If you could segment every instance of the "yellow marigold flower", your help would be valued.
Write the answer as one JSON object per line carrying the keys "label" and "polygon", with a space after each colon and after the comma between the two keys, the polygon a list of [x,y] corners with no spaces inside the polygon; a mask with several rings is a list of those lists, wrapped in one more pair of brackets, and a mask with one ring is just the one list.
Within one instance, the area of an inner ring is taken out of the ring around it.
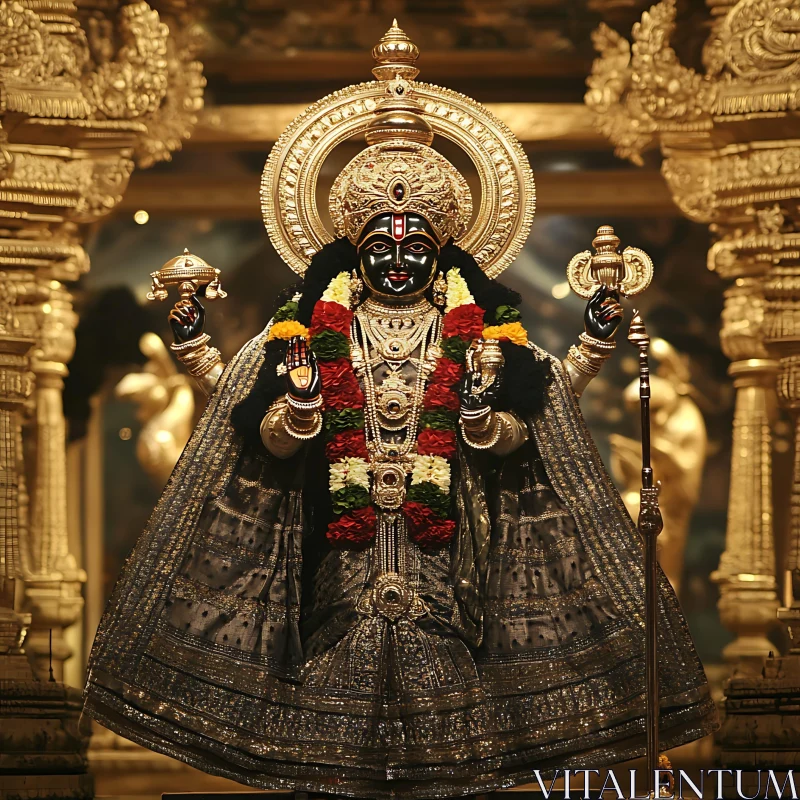
{"label": "yellow marigold flower", "polygon": [[288,340],[295,336],[302,336],[307,338],[309,334],[308,328],[295,320],[288,320],[279,322],[273,324],[269,331],[268,340],[281,339]]}
{"label": "yellow marigold flower", "polygon": [[507,339],[515,344],[523,346],[527,345],[528,339],[528,335],[526,331],[522,326],[520,322],[513,322],[495,326],[490,326],[483,329],[483,339]]}

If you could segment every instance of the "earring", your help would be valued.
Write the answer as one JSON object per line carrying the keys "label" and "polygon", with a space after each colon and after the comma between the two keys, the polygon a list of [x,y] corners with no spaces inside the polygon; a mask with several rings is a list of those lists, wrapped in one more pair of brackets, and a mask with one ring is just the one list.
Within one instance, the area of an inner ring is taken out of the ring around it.
{"label": "earring", "polygon": [[433,285],[433,303],[438,306],[442,307],[446,305],[447,282],[442,272],[440,271]]}
{"label": "earring", "polygon": [[353,268],[349,284],[350,292],[350,303],[351,309],[355,307],[359,301],[363,290],[363,283],[356,270]]}

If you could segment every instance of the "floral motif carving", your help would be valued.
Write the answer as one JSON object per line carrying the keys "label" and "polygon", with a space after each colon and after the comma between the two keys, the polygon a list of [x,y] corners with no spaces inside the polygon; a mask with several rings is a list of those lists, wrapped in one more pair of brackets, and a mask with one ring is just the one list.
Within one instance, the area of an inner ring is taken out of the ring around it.
{"label": "floral motif carving", "polygon": [[89,22],[89,44],[97,67],[84,78],[83,87],[84,95],[95,113],[109,119],[134,120],[156,111],[167,92],[168,84],[167,55],[168,27],[160,21],[159,15],[147,3],[140,1],[120,8],[116,32],[123,43],[113,59],[109,58],[108,41],[113,40],[108,34],[108,21],[92,17]]}

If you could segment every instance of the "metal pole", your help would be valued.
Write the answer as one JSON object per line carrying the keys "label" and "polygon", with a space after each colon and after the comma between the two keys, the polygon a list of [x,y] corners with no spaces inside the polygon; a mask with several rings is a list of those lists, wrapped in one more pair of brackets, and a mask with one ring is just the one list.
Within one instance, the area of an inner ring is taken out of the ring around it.
{"label": "metal pole", "polygon": [[644,540],[645,554],[645,626],[646,648],[646,757],[649,795],[656,798],[656,771],[659,765],[659,685],[657,639],[658,581],[657,539],[663,527],[663,523],[658,502],[659,487],[654,483],[650,457],[650,391],[648,351],[650,342],[644,323],[638,312],[634,312],[627,339],[639,351],[640,398],[642,439],[642,486],[638,528]]}

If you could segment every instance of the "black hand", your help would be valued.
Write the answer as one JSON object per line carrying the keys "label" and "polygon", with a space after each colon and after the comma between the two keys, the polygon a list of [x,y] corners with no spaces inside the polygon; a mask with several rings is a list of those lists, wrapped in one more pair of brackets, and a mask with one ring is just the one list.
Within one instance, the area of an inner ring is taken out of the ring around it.
{"label": "black hand", "polygon": [[480,388],[485,378],[480,372],[467,372],[462,380],[459,392],[461,406],[466,409],[473,410],[487,406],[495,407],[499,395],[503,374],[500,370],[492,383],[480,392],[473,392],[475,388]]}
{"label": "black hand", "polygon": [[173,308],[168,317],[175,341],[180,344],[195,338],[203,333],[205,321],[205,310],[198,297],[205,295],[204,286],[198,292],[192,295],[190,300],[181,300]]}
{"label": "black hand", "polygon": [[619,293],[603,284],[588,302],[585,310],[584,321],[586,333],[597,339],[604,340],[611,339],[615,334],[622,320],[624,313],[619,301]]}
{"label": "black hand", "polygon": [[[321,389],[320,373],[316,358],[309,348],[305,339],[300,336],[296,336],[289,340],[285,364],[287,368],[287,388],[289,393],[299,400],[309,400],[318,396]],[[293,371],[301,368],[301,372],[293,374]]]}

